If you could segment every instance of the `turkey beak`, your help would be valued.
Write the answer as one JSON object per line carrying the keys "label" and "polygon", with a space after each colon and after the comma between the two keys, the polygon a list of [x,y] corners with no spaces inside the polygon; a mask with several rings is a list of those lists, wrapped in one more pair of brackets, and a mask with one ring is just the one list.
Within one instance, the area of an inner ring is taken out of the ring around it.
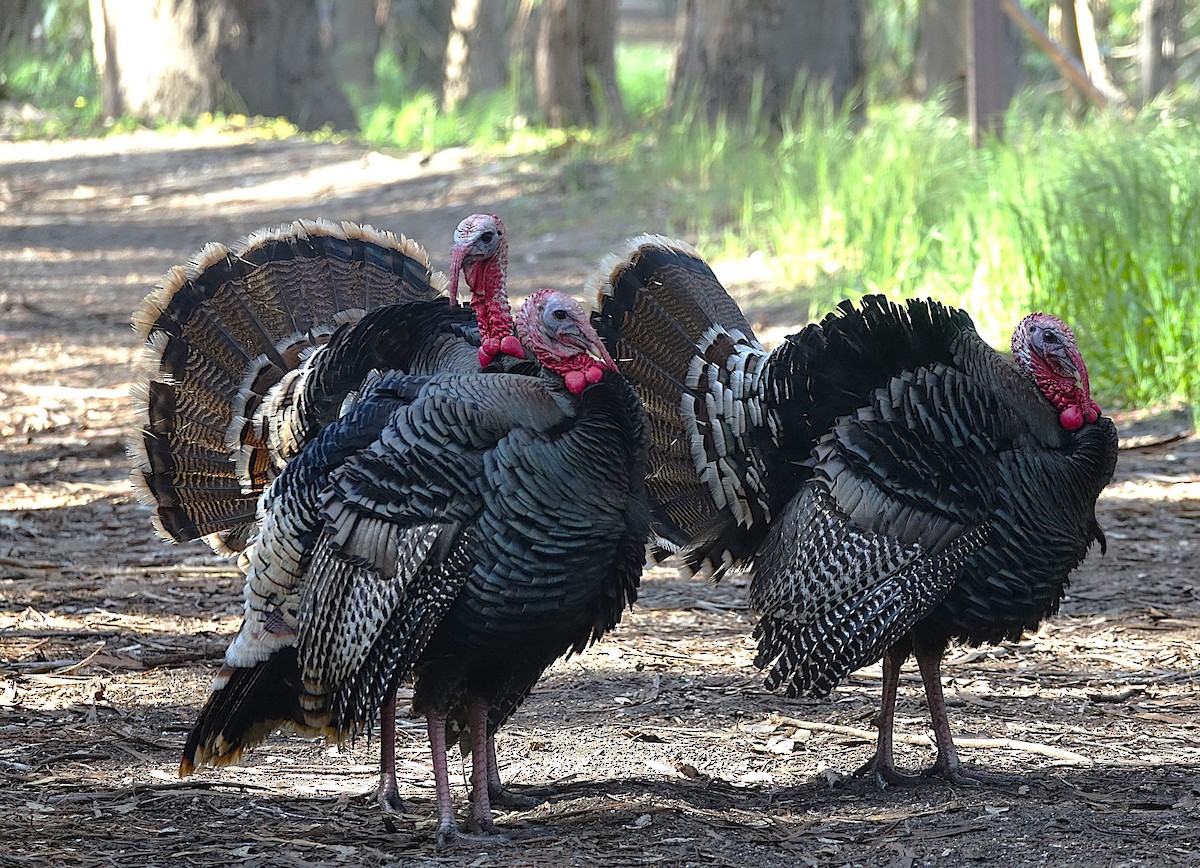
{"label": "turkey beak", "polygon": [[456,244],[452,250],[448,292],[452,306],[458,306],[458,289],[463,263],[470,245]]}
{"label": "turkey beak", "polygon": [[614,371],[618,370],[617,365],[602,343],[597,341],[589,355],[596,360],[600,367]]}
{"label": "turkey beak", "polygon": [[599,367],[615,371],[618,370],[615,362],[598,336],[590,326],[585,329],[575,324],[569,331],[565,330],[561,334],[561,339],[596,362]]}
{"label": "turkey beak", "polygon": [[1090,399],[1090,386],[1088,373],[1085,362],[1078,350],[1072,347],[1068,349],[1067,353],[1070,364],[1073,369],[1073,375],[1076,381],[1077,385],[1084,397]]}
{"label": "turkey beak", "polygon": [[1076,386],[1087,380],[1087,369],[1084,365],[1084,358],[1071,348],[1064,352],[1052,353],[1049,358],[1051,364],[1062,379],[1073,379]]}

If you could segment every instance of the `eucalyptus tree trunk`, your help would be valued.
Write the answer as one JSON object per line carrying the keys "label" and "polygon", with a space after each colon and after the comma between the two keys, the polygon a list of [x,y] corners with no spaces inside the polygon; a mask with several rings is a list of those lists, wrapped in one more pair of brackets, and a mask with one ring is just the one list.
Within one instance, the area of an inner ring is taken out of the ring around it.
{"label": "eucalyptus tree trunk", "polygon": [[239,98],[249,114],[286,117],[302,129],[313,130],[327,125],[340,130],[357,130],[357,123],[348,101],[335,79],[330,58],[320,39],[316,0],[222,0],[230,5],[233,16],[218,53],[222,76]]}
{"label": "eucalyptus tree trunk", "polygon": [[538,111],[554,126],[588,125],[605,122],[621,125],[624,121],[624,110],[616,78],[615,52],[618,0],[544,0],[540,5],[535,58],[535,80]]}
{"label": "eucalyptus tree trunk", "polygon": [[441,94],[444,83],[445,58],[450,31],[454,0],[389,0],[385,37],[389,46],[395,51],[407,82],[414,89],[422,89]]}
{"label": "eucalyptus tree trunk", "polygon": [[107,115],[129,115],[146,120],[182,120],[203,112],[224,110],[285,117],[307,130],[328,124],[343,130],[357,127],[351,109],[332,74],[329,59],[320,42],[315,0],[90,0],[93,50],[101,83],[102,108]]}
{"label": "eucalyptus tree trunk", "polygon": [[938,93],[943,95],[947,109],[956,117],[965,117],[967,108],[966,87],[968,72],[968,46],[970,38],[970,0],[923,0],[920,6],[917,47],[915,59],[915,82],[917,94],[924,99]]}
{"label": "eucalyptus tree trunk", "polygon": [[228,3],[199,0],[90,0],[93,53],[101,85],[101,106],[107,116],[129,115],[144,120],[180,120],[224,107],[228,102],[217,56],[223,29],[230,23]]}
{"label": "eucalyptus tree trunk", "polygon": [[834,107],[847,106],[855,117],[864,114],[863,0],[729,0],[719,3],[700,0],[680,0],[677,23],[677,48],[670,89],[672,106],[680,106],[696,99],[704,114],[744,118],[755,114],[777,126],[786,119],[798,117],[807,95],[815,89],[826,91]]}
{"label": "eucalyptus tree trunk", "polygon": [[335,76],[340,83],[368,91],[375,84],[375,62],[379,47],[382,27],[382,10],[380,0],[334,0],[329,6],[329,19],[331,60]]}
{"label": "eucalyptus tree trunk", "polygon": [[443,93],[443,102],[446,108],[451,109],[470,96],[503,88],[507,82],[508,48],[506,33],[506,4],[495,0],[455,0],[451,16],[451,26],[445,54]]}
{"label": "eucalyptus tree trunk", "polygon": [[1181,38],[1183,0],[1142,0],[1140,9],[1139,68],[1139,95],[1141,104],[1146,105],[1159,94],[1173,87],[1175,83],[1178,44]]}

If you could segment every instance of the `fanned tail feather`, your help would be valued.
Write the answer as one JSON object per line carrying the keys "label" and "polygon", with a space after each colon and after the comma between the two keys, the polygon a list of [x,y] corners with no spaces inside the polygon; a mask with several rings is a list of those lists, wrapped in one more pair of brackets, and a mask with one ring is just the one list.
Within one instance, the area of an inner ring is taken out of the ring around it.
{"label": "fanned tail feather", "polygon": [[242,550],[255,525],[257,499],[280,465],[253,419],[271,391],[341,324],[358,319],[366,311],[387,304],[435,298],[445,279],[430,272],[428,259],[418,245],[401,236],[350,223],[299,221],[286,226],[258,231],[233,247],[208,244],[187,267],[175,267],[134,313],[134,327],[146,343],[150,373],[133,391],[138,423],[128,440],[134,484],[143,500],[155,508],[155,527],[165,538],[180,541],[206,537],[216,550],[231,554]]}
{"label": "fanned tail feather", "polygon": [[[802,461],[813,444],[840,418],[867,403],[872,393],[903,371],[927,367],[936,363],[953,364],[961,335],[976,333],[969,314],[934,301],[911,299],[904,304],[890,302],[882,295],[865,295],[857,302],[843,300],[832,314],[788,337],[771,355],[767,402],[777,414],[780,447]],[[787,478],[788,466],[772,467],[782,473],[776,484],[794,491],[797,480]]]}
{"label": "fanned tail feather", "polygon": [[766,355],[741,312],[699,254],[684,242],[649,235],[631,239],[624,250],[605,259],[588,283],[597,293],[597,309],[591,320],[626,378],[633,384],[649,415],[652,445],[647,487],[651,495],[656,559],[675,555],[690,572],[718,575],[751,555],[769,521],[770,505],[764,486],[765,470],[760,445],[772,437],[771,425],[760,399]]}

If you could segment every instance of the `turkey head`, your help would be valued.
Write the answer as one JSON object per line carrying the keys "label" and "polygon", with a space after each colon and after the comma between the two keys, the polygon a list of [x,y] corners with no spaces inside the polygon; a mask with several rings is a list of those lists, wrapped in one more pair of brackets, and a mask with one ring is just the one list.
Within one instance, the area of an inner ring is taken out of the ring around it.
{"label": "turkey head", "polygon": [[1060,412],[1060,422],[1066,430],[1074,431],[1098,419],[1101,412],[1099,406],[1091,398],[1087,368],[1079,351],[1073,331],[1060,319],[1052,315],[1038,312],[1028,316],[1018,324],[1011,338],[1011,348],[1016,362]]}
{"label": "turkey head", "polygon": [[480,367],[486,367],[498,353],[502,353],[519,358],[526,357],[521,344],[512,333],[513,323],[506,290],[507,257],[508,247],[504,224],[497,215],[474,214],[461,221],[455,231],[452,250],[449,292],[451,303],[457,305],[460,274],[472,291],[470,303],[479,324],[481,343],[479,354]]}
{"label": "turkey head", "polygon": [[555,290],[543,288],[532,294],[521,307],[517,319],[517,331],[523,343],[530,348],[543,367],[562,376],[568,390],[573,394],[579,394],[589,385],[600,381],[606,370],[616,371],[617,367],[592,326],[581,304],[573,298]]}

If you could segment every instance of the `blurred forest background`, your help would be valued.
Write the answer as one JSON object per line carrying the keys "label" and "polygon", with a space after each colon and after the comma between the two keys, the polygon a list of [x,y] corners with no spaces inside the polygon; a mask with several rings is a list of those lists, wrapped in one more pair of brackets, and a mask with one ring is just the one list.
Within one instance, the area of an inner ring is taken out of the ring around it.
{"label": "blurred forest background", "polygon": [[762,305],[789,305],[798,321],[823,313],[836,299],[878,290],[895,297],[929,294],[965,307],[996,343],[1029,308],[1051,309],[1075,325],[1104,406],[1200,405],[1200,9],[1183,0],[672,0],[4,0],[0,5],[0,140],[109,135],[140,128],[251,127],[264,136],[349,137],[377,149],[431,152],[468,147],[496,165],[552,165],[580,208],[607,214],[631,234],[654,231],[686,236]]}

